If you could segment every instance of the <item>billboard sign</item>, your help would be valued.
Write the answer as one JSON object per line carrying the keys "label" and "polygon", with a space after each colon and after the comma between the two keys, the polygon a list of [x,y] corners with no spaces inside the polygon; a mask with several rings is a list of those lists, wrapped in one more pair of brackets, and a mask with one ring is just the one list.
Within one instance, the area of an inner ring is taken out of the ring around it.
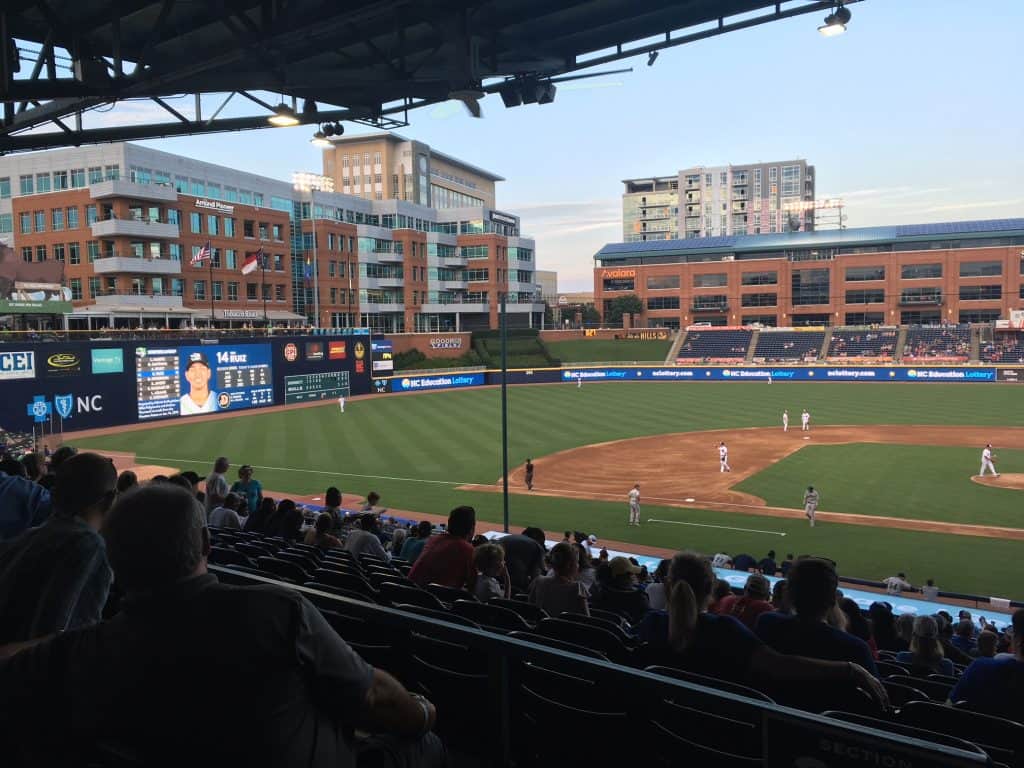
{"label": "billboard sign", "polygon": [[35,363],[35,353],[31,351],[0,351],[0,380],[25,379],[34,379],[36,374]]}
{"label": "billboard sign", "polygon": [[372,361],[372,374],[386,374],[394,371],[393,356],[393,343],[389,340],[371,341]]}

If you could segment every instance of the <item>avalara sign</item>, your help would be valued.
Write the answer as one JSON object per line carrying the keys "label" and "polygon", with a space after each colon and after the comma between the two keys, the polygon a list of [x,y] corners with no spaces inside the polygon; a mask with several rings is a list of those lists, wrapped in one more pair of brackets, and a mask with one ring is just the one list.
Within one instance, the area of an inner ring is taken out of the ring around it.
{"label": "avalara sign", "polygon": [[632,269],[611,269],[602,271],[602,278],[635,278],[636,274],[636,270]]}

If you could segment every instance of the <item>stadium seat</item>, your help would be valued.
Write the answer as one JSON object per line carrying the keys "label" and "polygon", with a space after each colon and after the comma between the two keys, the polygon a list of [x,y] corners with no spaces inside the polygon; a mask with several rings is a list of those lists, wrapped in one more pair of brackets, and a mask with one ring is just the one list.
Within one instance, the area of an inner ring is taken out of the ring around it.
{"label": "stadium seat", "polygon": [[600,618],[618,625],[630,635],[632,632],[632,626],[627,616],[618,612],[599,608],[591,607],[589,608],[591,617]]}
{"label": "stadium seat", "polygon": [[712,359],[732,359],[741,360],[746,357],[753,334],[751,330],[709,330],[689,331],[679,350],[676,358],[689,360]]}
{"label": "stadium seat", "polygon": [[968,752],[987,756],[984,750],[976,743],[952,736],[935,730],[911,726],[888,719],[875,718],[853,713],[838,711],[827,711],[822,714],[826,717],[867,728],[872,728],[939,744]]}
{"label": "stadium seat", "polygon": [[630,665],[633,659],[631,649],[616,636],[606,629],[557,618],[542,619],[536,626],[535,633],[593,648],[602,652],[613,662]]}
{"label": "stadium seat", "polygon": [[350,599],[357,600],[361,602],[376,603],[372,596],[359,592],[330,585],[315,581],[305,582],[303,586],[343,597]]}
{"label": "stadium seat", "polygon": [[512,599],[496,598],[492,598],[487,604],[496,605],[514,611],[524,618],[529,625],[533,626],[543,619],[548,617],[548,614],[542,609],[530,603]]}
{"label": "stadium seat", "polygon": [[275,552],[274,548],[268,545],[262,543],[244,542],[235,542],[232,547],[237,551],[253,559],[263,556],[272,556]]}
{"label": "stadium seat", "polygon": [[310,573],[316,570],[319,566],[319,560],[304,553],[299,553],[292,551],[282,550],[273,555],[274,558],[294,563]]}
{"label": "stadium seat", "polygon": [[927,679],[954,686],[959,682],[959,676],[946,675],[934,673],[928,675]]}
{"label": "stadium seat", "polygon": [[236,550],[224,547],[212,546],[208,558],[210,563],[227,566],[239,565],[252,568],[256,567],[254,561],[244,554]]}
{"label": "stadium seat", "polygon": [[838,329],[832,331],[827,355],[829,359],[837,360],[861,358],[880,359],[893,359],[899,331],[895,328],[866,329]]}
{"label": "stadium seat", "polygon": [[374,667],[378,667],[400,678],[404,676],[405,671],[402,665],[405,655],[398,650],[403,644],[402,638],[358,617],[345,614],[337,605],[333,611],[318,606],[323,616],[331,626],[360,656]]}
{"label": "stadium seat", "polygon": [[880,660],[875,663],[880,677],[884,678],[894,676],[905,676],[909,674],[910,670],[910,665],[902,664],[893,661]]}
{"label": "stadium seat", "polygon": [[891,704],[894,708],[899,709],[907,703],[911,701],[929,701],[928,695],[919,689],[907,684],[895,682],[891,679],[885,679],[881,681],[887,692]]}
{"label": "stadium seat", "polygon": [[514,631],[509,633],[509,637],[579,655],[602,660],[609,661],[608,657],[600,651],[569,642],[527,631]]}
{"label": "stadium seat", "polygon": [[755,360],[763,360],[767,362],[786,361],[815,360],[820,356],[820,352],[825,339],[825,333],[821,331],[782,331],[762,330],[759,335],[753,356]]}
{"label": "stadium seat", "polygon": [[338,572],[321,568],[313,573],[313,580],[325,584],[345,589],[370,596],[376,600],[379,595],[378,591],[363,578],[355,574]]}
{"label": "stadium seat", "polygon": [[366,576],[375,589],[379,590],[382,583],[389,582],[411,587],[419,589],[418,585],[405,577],[392,572],[387,573],[373,572],[369,572]]}
{"label": "stadium seat", "polygon": [[948,700],[949,696],[955,684],[940,682],[926,678],[907,675],[900,676],[898,675],[887,678],[889,681],[909,686],[917,689],[925,693],[931,701],[944,702]]}
{"label": "stadium seat", "polygon": [[939,360],[951,361],[965,361],[970,357],[971,331],[969,326],[948,326],[946,327],[911,327],[907,331],[903,355],[903,361]]}
{"label": "stadium seat", "polygon": [[427,608],[411,604],[392,604],[394,609],[408,612],[434,619],[477,629],[484,629],[478,623],[469,618],[458,615],[448,610],[438,610],[431,608]]}
{"label": "stadium seat", "polygon": [[296,584],[302,584],[309,580],[309,573],[296,563],[271,557],[262,556],[257,558],[256,564],[259,569]]}
{"label": "stadium seat", "polygon": [[433,583],[426,586],[426,590],[449,606],[458,600],[474,601],[478,599],[472,593],[467,590],[449,587]]}
{"label": "stadium seat", "polygon": [[380,587],[380,592],[382,599],[391,605],[400,604],[409,604],[441,611],[447,611],[446,607],[438,598],[422,589],[392,582],[383,582]]}
{"label": "stadium seat", "polygon": [[1006,719],[969,711],[964,709],[948,707],[936,702],[910,702],[897,714],[897,723],[934,731],[966,740],[976,744],[986,751],[994,760],[1012,766],[1020,766],[1024,760],[1024,725]]}
{"label": "stadium seat", "polygon": [[632,648],[638,645],[637,639],[625,631],[622,627],[621,622],[614,622],[603,618],[574,613],[564,612],[557,617],[560,619],[572,621],[594,627],[598,627],[608,631],[620,640],[627,648]]}
{"label": "stadium seat", "polygon": [[532,629],[532,625],[528,624],[524,618],[510,609],[491,603],[481,603],[476,600],[466,600],[458,599],[453,604],[452,609],[455,614],[470,619],[486,628],[501,632],[522,631],[528,631]]}

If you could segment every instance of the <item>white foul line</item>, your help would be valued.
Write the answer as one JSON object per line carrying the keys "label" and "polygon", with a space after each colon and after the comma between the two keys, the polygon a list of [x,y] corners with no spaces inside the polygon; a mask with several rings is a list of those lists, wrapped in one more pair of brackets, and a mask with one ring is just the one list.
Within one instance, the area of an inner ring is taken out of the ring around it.
{"label": "white foul line", "polygon": [[646,522],[657,522],[674,524],[727,530],[758,533],[769,535],[774,535],[784,537],[788,534],[784,532],[779,532],[750,529],[698,523],[684,521],[666,520],[649,518]]}
{"label": "white foul line", "polygon": [[[257,465],[249,465],[256,469],[267,469],[273,471],[299,472],[323,475],[330,475],[411,482],[451,485],[456,486],[473,484],[462,482],[411,478],[342,472],[327,470],[318,470],[303,468],[288,468]],[[136,459],[143,459],[156,461],[201,464],[212,464],[212,459],[195,460],[191,459],[144,456],[136,455]]]}

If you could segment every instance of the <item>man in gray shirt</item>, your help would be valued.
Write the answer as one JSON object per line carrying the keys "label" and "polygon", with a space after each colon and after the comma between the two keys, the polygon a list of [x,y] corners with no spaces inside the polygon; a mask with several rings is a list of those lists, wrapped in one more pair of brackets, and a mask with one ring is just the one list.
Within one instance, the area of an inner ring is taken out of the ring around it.
{"label": "man in gray shirt", "polygon": [[227,457],[218,457],[215,462],[212,473],[206,478],[204,499],[207,522],[213,510],[222,505],[230,490],[225,475],[231,465]]}
{"label": "man in gray shirt", "polygon": [[343,548],[358,558],[364,553],[390,561],[390,554],[384,548],[380,541],[376,515],[370,514],[363,514],[358,521],[359,528],[354,528],[349,532]]}

